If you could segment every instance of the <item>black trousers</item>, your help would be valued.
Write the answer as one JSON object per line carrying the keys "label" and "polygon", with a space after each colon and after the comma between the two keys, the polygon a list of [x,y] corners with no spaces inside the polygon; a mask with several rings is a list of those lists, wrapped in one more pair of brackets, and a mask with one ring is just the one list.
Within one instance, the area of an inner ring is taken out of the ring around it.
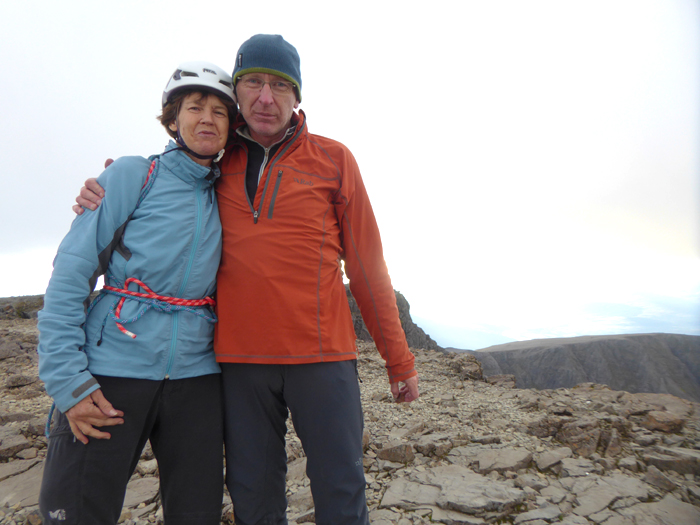
{"label": "black trousers", "polygon": [[58,412],[50,437],[39,501],[45,524],[66,525],[99,525],[116,524],[120,515],[128,481],[134,471],[145,443],[149,439],[158,464],[165,525],[216,525],[220,523],[223,492],[223,424],[220,374],[213,374],[194,378],[158,381],[100,376],[96,377],[106,398],[116,408],[124,411],[124,425],[102,428],[111,434],[111,440],[90,438],[87,446],[75,440],[64,414]]}
{"label": "black trousers", "polygon": [[226,482],[233,501],[236,525],[287,525],[285,486],[286,464],[285,437],[288,408],[307,457],[307,470],[315,506],[315,519],[317,525],[369,525],[365,493],[362,441],[363,419],[355,360],[337,362],[294,365],[221,364],[224,394],[226,455],[227,465]]}

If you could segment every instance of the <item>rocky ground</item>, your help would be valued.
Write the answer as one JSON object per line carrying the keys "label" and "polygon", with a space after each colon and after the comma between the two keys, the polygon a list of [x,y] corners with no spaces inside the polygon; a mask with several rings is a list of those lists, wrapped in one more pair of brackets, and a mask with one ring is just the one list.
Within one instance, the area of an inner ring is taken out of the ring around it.
{"label": "rocky ground", "polygon": [[[483,379],[480,364],[471,355],[442,353],[434,350],[415,350],[421,381],[421,399],[409,405],[392,403],[383,363],[372,343],[359,342],[359,366],[366,427],[364,460],[371,520],[374,525],[461,524],[508,523],[533,525],[560,524],[651,525],[655,524],[700,525],[700,412],[698,405],[666,394],[633,394],[613,391],[600,385],[584,384],[575,388],[539,391],[515,389],[512,375]],[[0,315],[0,524],[41,524],[36,507],[46,445],[43,426],[51,403],[37,377],[36,326],[33,319],[2,319]],[[126,524],[161,523],[156,463],[147,447],[130,484],[121,521]],[[302,447],[291,428],[287,448],[289,458],[288,489],[290,524],[314,522],[313,506]],[[231,502],[227,497],[222,509],[222,523],[233,523]]]}

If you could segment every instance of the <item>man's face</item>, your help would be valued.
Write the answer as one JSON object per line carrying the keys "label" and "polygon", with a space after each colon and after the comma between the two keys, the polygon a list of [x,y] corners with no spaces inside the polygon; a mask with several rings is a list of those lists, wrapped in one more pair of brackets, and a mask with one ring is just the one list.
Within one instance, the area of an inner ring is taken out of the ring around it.
{"label": "man's face", "polygon": [[[298,102],[293,88],[286,93],[275,93],[271,87],[274,83],[292,84],[283,78],[272,74],[252,73],[241,76],[237,81],[236,88],[240,112],[248,125],[251,137],[267,148],[282,138],[290,124],[294,109],[298,108]],[[258,79],[252,84],[258,84],[258,88],[250,86],[250,79]],[[264,83],[260,90],[259,83]]]}

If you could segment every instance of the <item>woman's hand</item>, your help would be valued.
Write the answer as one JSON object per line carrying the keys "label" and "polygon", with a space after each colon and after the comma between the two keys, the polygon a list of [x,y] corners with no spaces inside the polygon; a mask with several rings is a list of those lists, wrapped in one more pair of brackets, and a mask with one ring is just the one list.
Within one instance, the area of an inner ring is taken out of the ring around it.
{"label": "woman's hand", "polygon": [[100,439],[110,439],[111,435],[107,432],[103,432],[94,427],[114,426],[115,425],[123,424],[123,412],[115,409],[104,396],[102,392],[98,389],[75,405],[65,413],[70,425],[72,431],[75,437],[84,444],[88,443],[88,436]]}

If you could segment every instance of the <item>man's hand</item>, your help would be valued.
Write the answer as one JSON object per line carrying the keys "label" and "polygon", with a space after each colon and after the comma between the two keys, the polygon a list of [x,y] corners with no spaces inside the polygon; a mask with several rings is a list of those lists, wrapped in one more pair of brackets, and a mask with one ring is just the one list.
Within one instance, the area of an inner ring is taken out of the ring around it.
{"label": "man's hand", "polygon": [[[104,190],[97,182],[95,178],[86,179],[85,185],[81,188],[79,196],[76,199],[77,204],[72,206],[73,211],[78,215],[80,215],[84,212],[84,208],[86,208],[94,211],[99,206],[104,195]],[[105,169],[114,162],[111,158],[105,161]]]}
{"label": "man's hand", "polygon": [[418,379],[418,375],[405,380],[401,386],[399,382],[391,383],[391,390],[393,398],[397,402],[411,402],[419,398]]}
{"label": "man's hand", "polygon": [[65,413],[70,425],[72,431],[75,437],[84,444],[88,443],[88,436],[100,439],[110,439],[110,434],[98,430],[94,427],[114,426],[115,425],[123,424],[123,412],[115,409],[98,389],[75,405]]}

